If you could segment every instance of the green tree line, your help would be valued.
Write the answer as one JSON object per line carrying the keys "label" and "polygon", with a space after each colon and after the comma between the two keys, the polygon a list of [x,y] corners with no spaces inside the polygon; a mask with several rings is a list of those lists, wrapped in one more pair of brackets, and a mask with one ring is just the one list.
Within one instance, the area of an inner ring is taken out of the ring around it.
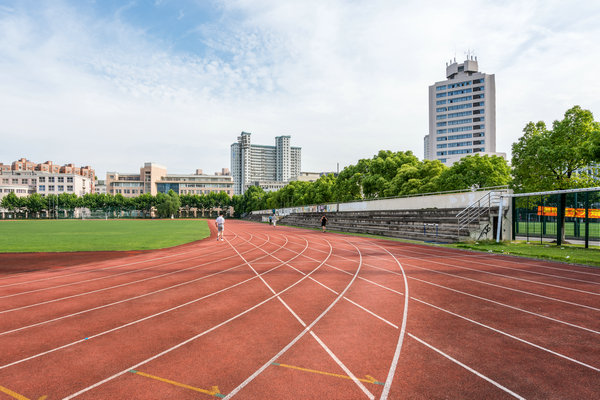
{"label": "green tree line", "polygon": [[86,194],[80,197],[74,194],[62,193],[58,195],[51,194],[47,196],[42,196],[36,192],[26,197],[17,197],[14,193],[10,193],[1,200],[0,207],[21,214],[27,214],[31,217],[44,213],[48,216],[61,212],[71,216],[76,208],[86,208],[92,211],[99,211],[117,214],[124,211],[139,211],[144,216],[148,217],[154,209],[160,218],[174,216],[181,212],[189,213],[191,209],[200,210],[202,215],[206,211],[218,208],[223,209],[231,205],[231,198],[225,193],[211,193],[204,195],[194,195],[188,194],[180,196],[171,190],[167,193],[159,193],[155,196],[148,194],[144,194],[131,198],[124,197],[120,194],[113,195],[109,194]]}

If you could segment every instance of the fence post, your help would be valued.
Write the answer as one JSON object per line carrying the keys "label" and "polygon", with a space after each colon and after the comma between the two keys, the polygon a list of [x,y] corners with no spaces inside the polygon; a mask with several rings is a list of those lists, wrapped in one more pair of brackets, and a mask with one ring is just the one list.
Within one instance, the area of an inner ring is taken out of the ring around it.
{"label": "fence post", "polygon": [[557,236],[556,240],[557,246],[561,246],[562,244],[562,227],[563,223],[564,207],[562,200],[562,194],[558,194],[557,221],[557,230],[556,234]]}
{"label": "fence post", "polygon": [[585,192],[584,202],[585,212],[585,249],[589,248],[589,192]]}
{"label": "fence post", "polygon": [[512,211],[513,215],[512,222],[512,240],[515,240],[516,236],[516,229],[518,226],[517,216],[516,205],[516,197],[511,197],[512,203]]}

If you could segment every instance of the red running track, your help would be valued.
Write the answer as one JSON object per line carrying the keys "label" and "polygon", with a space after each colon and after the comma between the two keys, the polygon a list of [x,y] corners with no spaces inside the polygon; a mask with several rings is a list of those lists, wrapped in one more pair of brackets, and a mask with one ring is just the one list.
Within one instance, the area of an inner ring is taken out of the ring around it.
{"label": "red running track", "polygon": [[207,398],[274,399],[414,399],[456,398],[469,399],[594,399],[600,396],[600,269],[356,237],[229,220],[224,243],[211,239],[160,251],[133,253],[47,257],[3,255],[0,265],[0,399],[198,399]]}

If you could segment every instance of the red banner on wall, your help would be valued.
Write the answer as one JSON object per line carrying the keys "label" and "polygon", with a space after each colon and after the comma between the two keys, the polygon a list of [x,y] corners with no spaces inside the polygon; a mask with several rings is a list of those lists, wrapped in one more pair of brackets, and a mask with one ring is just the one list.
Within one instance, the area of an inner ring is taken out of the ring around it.
{"label": "red banner on wall", "polygon": [[[565,208],[565,217],[585,218],[585,208]],[[538,206],[537,215],[550,216],[557,216],[557,207],[546,207]],[[589,218],[596,218],[596,219],[600,218],[600,209],[588,209],[589,214]]]}

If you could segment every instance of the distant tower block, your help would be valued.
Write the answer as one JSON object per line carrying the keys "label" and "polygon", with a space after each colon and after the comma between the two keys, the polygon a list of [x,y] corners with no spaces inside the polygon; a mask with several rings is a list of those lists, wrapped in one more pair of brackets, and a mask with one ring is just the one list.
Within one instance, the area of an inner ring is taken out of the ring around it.
{"label": "distant tower block", "polygon": [[449,166],[467,155],[480,154],[493,154],[505,157],[505,153],[496,153],[496,118],[495,75],[478,72],[478,62],[472,51],[467,51],[465,62],[458,64],[455,59],[446,64],[446,80],[437,82],[429,87],[429,133],[424,140],[424,149],[425,159],[439,160]]}

